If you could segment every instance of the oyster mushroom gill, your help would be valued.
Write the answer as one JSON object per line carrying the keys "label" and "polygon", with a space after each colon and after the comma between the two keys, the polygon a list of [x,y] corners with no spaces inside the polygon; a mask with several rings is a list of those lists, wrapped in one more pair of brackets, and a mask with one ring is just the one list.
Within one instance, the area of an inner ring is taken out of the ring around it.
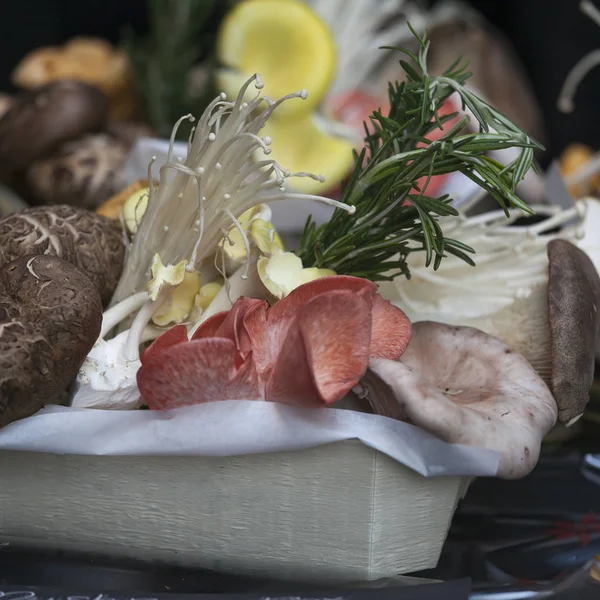
{"label": "oyster mushroom gill", "polygon": [[542,440],[556,423],[558,411],[556,403],[550,391],[525,358],[495,338],[471,327],[459,327],[424,321],[413,325],[413,337],[400,361],[372,359],[366,379],[367,397],[375,413],[405,419],[448,442],[486,448],[500,452],[499,477],[509,479],[521,478],[532,470],[538,459]]}

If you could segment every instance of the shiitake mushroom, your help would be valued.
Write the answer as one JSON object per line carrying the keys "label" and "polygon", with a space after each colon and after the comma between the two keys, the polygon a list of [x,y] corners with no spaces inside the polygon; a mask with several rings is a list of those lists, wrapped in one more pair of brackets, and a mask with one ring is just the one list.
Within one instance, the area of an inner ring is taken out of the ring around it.
{"label": "shiitake mushroom", "polygon": [[45,405],[59,402],[100,334],[102,318],[102,303],[96,286],[81,269],[56,256],[34,255],[25,256],[0,266],[0,427],[19,419],[32,415]]}
{"label": "shiitake mushroom", "polygon": [[127,155],[127,148],[124,143],[118,141],[105,134],[95,134],[85,136],[62,145],[56,152],[33,163],[27,172],[27,181],[29,190],[37,204],[67,204],[86,208],[95,209],[123,187],[120,178],[120,174]]}
{"label": "shiitake mushroom", "polygon": [[102,92],[95,88],[80,82],[66,80],[50,84],[29,92],[17,96],[8,110],[0,119],[0,163],[5,170],[23,169],[36,160],[51,153],[63,143],[77,138],[84,134],[102,129],[107,122],[108,114],[108,99]]}
{"label": "shiitake mushroom", "polygon": [[116,287],[123,268],[125,253],[125,245],[120,224],[87,210],[71,206],[60,205],[58,206],[36,207],[27,209],[0,219],[0,266],[26,255],[42,254],[60,257],[83,270],[97,287],[104,305],[109,302]]}

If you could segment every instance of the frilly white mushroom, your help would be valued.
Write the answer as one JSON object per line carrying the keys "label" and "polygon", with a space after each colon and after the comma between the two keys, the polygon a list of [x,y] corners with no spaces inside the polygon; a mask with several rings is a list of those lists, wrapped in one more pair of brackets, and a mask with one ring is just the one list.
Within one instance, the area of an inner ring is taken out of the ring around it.
{"label": "frilly white mushroom", "polygon": [[521,478],[533,469],[538,459],[542,440],[555,424],[557,417],[557,405],[550,391],[525,358],[498,340],[474,328],[453,326],[432,322],[421,322],[413,325],[412,339],[400,362],[382,359],[371,360],[367,384],[367,396],[375,413],[407,420],[448,442],[487,448],[500,453],[499,477],[509,479]]}
{"label": "frilly white mushroom", "polygon": [[[572,243],[588,254],[597,270],[600,266],[600,245],[597,241],[597,231],[600,226],[600,200],[588,197],[569,210],[552,207],[536,207],[536,211],[546,218],[538,224],[527,226],[507,226],[507,220],[501,210],[469,218],[463,216],[443,222],[445,236],[460,240],[475,249],[475,270],[460,259],[452,256],[446,258],[436,273],[418,264],[418,252],[410,257],[411,280],[403,279],[380,287],[380,293],[402,309],[412,321],[429,320],[474,327],[494,336],[525,357],[554,392],[554,384],[558,375],[552,336],[553,320],[549,312],[549,285],[551,277],[560,275],[561,269],[549,269],[548,244],[558,238]],[[577,291],[582,284],[589,290],[595,290],[597,285],[589,278],[583,283],[582,279],[563,293],[560,302],[569,304],[571,311],[562,311],[563,331],[571,327],[580,332],[583,325],[572,308],[579,302],[587,306],[589,302]],[[560,421],[566,425],[582,413],[585,406],[580,392],[577,401],[567,400],[564,394],[558,394],[557,400],[561,406]],[[561,409],[568,405],[579,409],[577,416]],[[513,211],[508,224],[512,224],[522,213]],[[593,365],[593,349],[584,361]],[[547,233],[560,226],[564,226],[558,233]],[[578,354],[579,363],[583,364],[582,356]]]}
{"label": "frilly white mushroom", "polygon": [[141,399],[136,384],[136,374],[141,365],[139,359],[133,360],[127,358],[125,352],[129,331],[125,331],[108,341],[99,339],[85,360],[79,372],[77,379],[77,385],[78,389],[72,401],[72,406],[78,408],[115,409],[135,409],[140,407]]}

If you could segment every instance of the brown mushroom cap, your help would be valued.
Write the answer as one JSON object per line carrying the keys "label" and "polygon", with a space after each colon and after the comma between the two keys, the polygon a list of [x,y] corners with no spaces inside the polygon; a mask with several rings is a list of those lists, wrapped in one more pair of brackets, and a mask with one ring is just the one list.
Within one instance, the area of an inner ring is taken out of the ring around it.
{"label": "brown mushroom cap", "polygon": [[62,205],[27,209],[0,219],[0,267],[4,264],[26,255],[42,254],[58,256],[82,269],[96,285],[105,305],[110,301],[122,273],[126,249],[121,226],[109,219],[89,211],[71,206]]}
{"label": "brown mushroom cap", "polygon": [[0,163],[8,169],[14,170],[26,167],[34,161],[50,153],[63,143],[76,138],[86,133],[100,129],[104,126],[108,115],[108,100],[102,92],[84,83],[72,81],[61,81],[18,96],[13,105],[0,120]]}
{"label": "brown mushroom cap", "polygon": [[54,153],[33,163],[27,171],[27,181],[33,201],[37,204],[66,204],[95,209],[114,194],[121,186],[120,177],[121,169],[126,159],[127,150],[124,144],[105,134],[87,135],[64,144]]}
{"label": "brown mushroom cap", "polygon": [[572,424],[582,415],[589,400],[589,391],[593,380],[595,361],[595,349],[600,327],[598,308],[600,304],[600,278],[596,269],[587,254],[568,241],[557,239],[548,243],[549,273],[548,296],[552,354],[552,368],[551,387],[559,409],[559,422],[563,424]]}
{"label": "brown mushroom cap", "polygon": [[99,335],[102,318],[102,307],[98,291],[90,279],[77,267],[56,256],[24,256],[0,267],[0,427],[15,420],[32,415],[46,404],[59,402]]}

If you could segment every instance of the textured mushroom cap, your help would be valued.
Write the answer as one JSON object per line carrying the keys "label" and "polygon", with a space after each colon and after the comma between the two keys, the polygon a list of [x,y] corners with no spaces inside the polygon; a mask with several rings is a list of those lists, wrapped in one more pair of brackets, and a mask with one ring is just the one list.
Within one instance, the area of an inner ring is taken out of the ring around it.
{"label": "textured mushroom cap", "polygon": [[15,420],[34,414],[46,404],[60,402],[64,394],[99,335],[102,319],[102,306],[98,291],[87,275],[77,267],[56,256],[24,256],[0,267],[0,427]]}
{"label": "textured mushroom cap", "polygon": [[27,166],[35,160],[51,152],[61,144],[89,132],[102,128],[108,118],[108,101],[105,95],[97,89],[80,82],[70,81],[61,81],[18,96],[11,107],[0,120],[0,164],[9,169],[19,169]]}
{"label": "textured mushroom cap", "polygon": [[94,209],[113,195],[121,186],[121,170],[127,155],[127,150],[124,144],[105,134],[93,134],[65,143],[49,156],[34,162],[27,171],[27,179],[31,193],[38,204],[67,204]]}
{"label": "textured mushroom cap", "polygon": [[595,360],[595,350],[600,324],[598,316],[598,307],[600,303],[600,277],[590,258],[579,248],[565,240],[553,240],[548,244],[549,272],[549,314],[552,348],[552,370],[551,387],[559,409],[559,423],[570,424],[582,415],[589,400],[589,391],[593,380]]}
{"label": "textured mushroom cap", "polygon": [[[425,321],[413,324],[413,337],[400,362],[381,359],[371,361],[370,368],[388,387],[387,394],[392,394],[411,422],[448,442],[480,447],[498,451],[501,456],[498,476],[507,479],[523,477],[533,469],[538,459],[542,440],[555,424],[557,416],[556,403],[549,389],[523,356],[513,351],[497,339],[475,328],[450,326],[440,323]],[[389,396],[382,401],[372,397],[371,402],[375,412],[386,414],[380,409],[390,402]]]}
{"label": "textured mushroom cap", "polygon": [[70,206],[54,206],[30,208],[0,219],[0,267],[6,263],[26,255],[44,254],[58,256],[82,269],[96,285],[105,305],[109,302],[120,278],[123,267],[126,248],[123,239],[120,225],[106,218],[86,210]]}

